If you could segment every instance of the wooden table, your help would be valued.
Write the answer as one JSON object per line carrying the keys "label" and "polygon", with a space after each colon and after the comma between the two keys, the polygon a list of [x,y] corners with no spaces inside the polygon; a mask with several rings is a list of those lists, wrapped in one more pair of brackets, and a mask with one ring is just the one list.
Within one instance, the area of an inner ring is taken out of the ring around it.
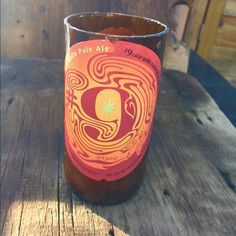
{"label": "wooden table", "polygon": [[163,74],[155,125],[151,141],[146,174],[142,186],[136,195],[128,201],[114,206],[100,206],[86,203],[76,198],[69,189],[64,176],[63,167],[64,140],[63,133],[63,62],[58,60],[20,60],[3,60],[1,70],[2,74],[1,95],[1,235],[8,235],[135,235],[199,235],[203,236],[228,235],[236,235],[236,129],[196,79],[185,73],[166,69]]}

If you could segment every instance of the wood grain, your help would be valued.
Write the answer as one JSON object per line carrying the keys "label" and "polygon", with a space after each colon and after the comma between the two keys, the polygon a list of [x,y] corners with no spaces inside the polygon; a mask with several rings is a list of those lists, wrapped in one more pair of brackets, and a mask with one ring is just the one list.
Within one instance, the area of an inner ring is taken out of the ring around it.
{"label": "wood grain", "polygon": [[[64,43],[65,41],[63,19],[68,15],[79,12],[98,11],[104,12],[109,11],[125,13],[148,17],[156,19],[169,25],[174,26],[174,19],[171,18],[171,9],[179,0],[149,0],[144,2],[140,0],[136,1],[118,0],[92,0],[88,1],[84,0],[57,0],[56,2],[52,0],[34,0],[2,0],[1,5],[1,56],[5,58],[50,58],[63,59],[65,54],[65,48]],[[185,0],[191,6],[194,0]]]}
{"label": "wood grain", "polygon": [[211,0],[209,5],[208,8],[204,24],[204,29],[203,29],[201,38],[197,47],[197,53],[205,59],[209,59],[209,55],[211,51],[212,47],[215,42],[216,35],[217,31],[224,8],[226,0],[220,0],[222,1],[215,0]]}
{"label": "wood grain", "polygon": [[184,40],[188,45],[191,49],[195,50],[197,46],[199,38],[199,35],[201,31],[202,26],[204,22],[204,16],[205,16],[209,0],[199,0],[198,1],[194,1],[192,6],[190,10],[190,12],[186,26],[184,37]]}
{"label": "wood grain", "polygon": [[1,121],[1,235],[180,235],[214,235],[227,236],[236,234],[236,159],[236,130],[219,109],[212,99],[195,79],[184,73],[176,71],[164,71],[161,88],[153,135],[151,141],[146,176],[138,193],[130,200],[121,204],[113,206],[101,206],[85,203],[74,196],[69,190],[65,180],[63,169],[63,62],[55,60],[4,60],[2,64]]}
{"label": "wood grain", "polygon": [[[32,1],[34,0],[1,0],[1,53],[2,57],[11,58],[30,58],[34,57],[39,58],[58,58],[63,59],[65,51],[64,46],[65,39],[64,34],[64,28],[63,19],[68,15],[79,12],[98,11],[111,11],[127,13],[154,18],[164,22],[168,22],[166,16],[168,12],[166,0],[151,0],[143,2],[144,1],[108,0],[77,0],[57,0],[56,2],[52,0]],[[177,0],[168,0],[172,3]]]}
{"label": "wood grain", "polygon": [[189,56],[190,52],[189,48],[188,48],[182,44],[177,42],[174,47],[171,44],[168,39],[167,44],[167,46],[165,50],[163,65],[166,69],[171,69],[178,70],[183,72],[187,72],[189,61]]}
{"label": "wood grain", "polygon": [[226,3],[225,8],[223,14],[226,16],[232,16],[236,17],[236,1],[234,0],[227,0]]}
{"label": "wood grain", "polygon": [[[226,78],[236,89],[236,73],[235,60],[230,59],[228,60],[225,59],[223,64],[222,62],[222,59],[210,59],[209,63],[220,73],[224,76],[225,80]],[[234,58],[236,58],[236,49],[234,53],[235,53]]]}
{"label": "wood grain", "polygon": [[236,49],[228,47],[217,46],[213,46],[210,56],[210,58],[211,60],[218,59],[222,61],[222,56],[220,55],[224,55],[224,60],[232,60],[230,61],[235,62],[236,58]]}
{"label": "wood grain", "polygon": [[224,14],[221,18],[220,24],[217,31],[216,38],[214,45],[212,47],[209,57],[209,61],[223,76],[235,86],[236,84],[236,29],[236,17],[228,16],[224,16]]}
{"label": "wood grain", "polygon": [[60,1],[47,0],[40,1],[14,0],[10,1],[6,0],[1,1],[1,28],[2,48],[1,52],[3,57],[16,58],[22,57],[24,58],[31,57],[54,58],[63,58],[65,50],[64,45],[65,40],[63,19],[67,16],[76,12],[97,11],[106,10],[106,0],[99,1],[93,0],[88,1],[84,0],[75,1],[73,0],[58,0]]}
{"label": "wood grain", "polygon": [[235,15],[236,9],[236,0],[227,0],[216,32],[215,39],[210,49],[208,60],[214,67],[216,69],[229,81],[235,86],[236,82],[236,40],[235,42],[236,34],[236,13]]}
{"label": "wood grain", "polygon": [[[232,48],[236,49],[236,17],[222,16],[220,25],[219,26],[217,31],[215,45],[223,47]],[[222,55],[220,56],[224,58],[224,54],[220,54]]]}
{"label": "wood grain", "polygon": [[173,10],[173,18],[174,18],[176,22],[176,26],[174,30],[172,30],[177,40],[180,42],[183,40],[184,33],[186,26],[190,10],[190,8],[186,5],[177,5]]}

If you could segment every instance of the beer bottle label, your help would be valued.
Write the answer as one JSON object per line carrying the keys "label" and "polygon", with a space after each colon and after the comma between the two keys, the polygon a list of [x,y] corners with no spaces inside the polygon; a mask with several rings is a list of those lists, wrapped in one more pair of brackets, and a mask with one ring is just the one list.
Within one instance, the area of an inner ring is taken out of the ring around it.
{"label": "beer bottle label", "polygon": [[124,177],[133,171],[142,160],[147,150],[148,144],[150,138],[160,78],[161,68],[161,63],[159,57],[151,50],[141,45],[123,41],[110,42],[109,40],[90,40],[75,44],[68,51],[66,55],[65,62],[65,141],[67,152],[74,166],[87,177],[96,180],[114,181]]}

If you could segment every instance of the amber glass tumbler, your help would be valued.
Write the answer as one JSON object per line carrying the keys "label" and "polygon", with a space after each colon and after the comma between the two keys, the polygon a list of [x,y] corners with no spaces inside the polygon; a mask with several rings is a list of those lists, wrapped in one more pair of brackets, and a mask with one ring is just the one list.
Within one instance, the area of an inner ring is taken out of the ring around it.
{"label": "amber glass tumbler", "polygon": [[81,198],[91,202],[102,204],[112,204],[120,202],[130,197],[139,187],[144,174],[146,157],[151,134],[161,75],[161,67],[163,55],[165,38],[169,28],[158,21],[147,18],[117,13],[100,13],[80,13],[69,16],[64,20],[66,41],[65,74],[65,150],[64,168],[67,180],[75,193]]}

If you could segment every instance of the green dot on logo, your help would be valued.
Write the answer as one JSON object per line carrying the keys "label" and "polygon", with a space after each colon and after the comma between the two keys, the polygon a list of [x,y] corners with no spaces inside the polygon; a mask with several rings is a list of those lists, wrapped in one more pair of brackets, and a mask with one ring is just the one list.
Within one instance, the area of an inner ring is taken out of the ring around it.
{"label": "green dot on logo", "polygon": [[114,102],[113,102],[110,100],[104,104],[103,109],[106,114],[112,114],[114,109]]}

